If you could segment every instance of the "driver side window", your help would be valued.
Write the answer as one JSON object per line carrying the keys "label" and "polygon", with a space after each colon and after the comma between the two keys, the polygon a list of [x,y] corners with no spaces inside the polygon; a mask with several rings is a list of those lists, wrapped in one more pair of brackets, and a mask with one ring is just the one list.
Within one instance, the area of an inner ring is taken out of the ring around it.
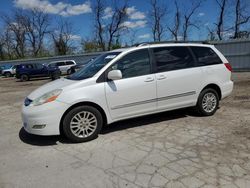
{"label": "driver side window", "polygon": [[120,70],[122,73],[122,77],[124,78],[128,78],[140,76],[144,75],[151,74],[151,68],[149,55],[147,49],[142,49],[144,50],[139,50],[131,53],[123,57],[117,62],[113,65],[111,66],[111,70]]}

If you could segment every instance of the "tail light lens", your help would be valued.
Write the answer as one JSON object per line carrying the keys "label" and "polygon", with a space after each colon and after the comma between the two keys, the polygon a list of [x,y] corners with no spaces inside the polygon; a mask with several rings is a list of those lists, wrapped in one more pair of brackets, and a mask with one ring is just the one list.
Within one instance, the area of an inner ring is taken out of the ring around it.
{"label": "tail light lens", "polygon": [[229,71],[232,72],[232,68],[230,64],[228,63],[226,63],[224,64]]}

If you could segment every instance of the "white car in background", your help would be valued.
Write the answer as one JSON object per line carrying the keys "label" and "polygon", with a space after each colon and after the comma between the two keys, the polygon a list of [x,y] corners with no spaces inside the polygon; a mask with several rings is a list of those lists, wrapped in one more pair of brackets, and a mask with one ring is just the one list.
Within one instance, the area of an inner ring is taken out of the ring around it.
{"label": "white car in background", "polygon": [[231,66],[223,55],[213,45],[195,44],[173,44],[154,44],[117,50],[108,52],[101,55],[79,71],[65,78],[51,82],[33,91],[25,100],[22,111],[23,126],[26,131],[32,134],[43,135],[54,135],[65,134],[68,138],[74,142],[83,142],[96,138],[103,126],[117,121],[180,108],[191,107],[195,107],[200,114],[206,116],[214,115],[219,105],[219,101],[232,93],[233,85],[231,78]]}
{"label": "white car in background", "polygon": [[60,70],[61,74],[68,74],[68,75],[72,73],[71,71],[71,67],[75,66],[76,64],[77,63],[73,60],[60,60],[62,61],[57,61],[51,62],[47,65],[50,66],[57,66]]}
{"label": "white car in background", "polygon": [[16,66],[18,65],[13,65],[9,68],[5,69],[2,70],[2,75],[4,75],[6,77],[10,77],[15,75],[16,73]]}

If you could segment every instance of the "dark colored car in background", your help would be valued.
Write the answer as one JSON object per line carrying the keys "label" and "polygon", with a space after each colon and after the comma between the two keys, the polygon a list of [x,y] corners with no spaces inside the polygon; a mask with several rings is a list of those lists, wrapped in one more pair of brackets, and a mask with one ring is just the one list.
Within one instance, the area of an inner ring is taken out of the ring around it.
{"label": "dark colored car in background", "polygon": [[57,67],[56,66],[50,67],[47,66],[42,64],[37,64],[38,63],[34,64],[22,64],[17,66],[16,69],[16,78],[21,80],[22,81],[26,81],[30,80],[30,78],[46,77],[50,77],[53,80],[58,79],[60,76],[60,69]]}

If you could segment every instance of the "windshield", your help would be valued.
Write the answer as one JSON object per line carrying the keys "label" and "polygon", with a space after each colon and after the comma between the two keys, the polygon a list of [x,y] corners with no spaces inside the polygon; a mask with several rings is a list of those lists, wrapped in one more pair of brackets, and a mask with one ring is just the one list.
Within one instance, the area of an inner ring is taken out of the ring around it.
{"label": "windshield", "polygon": [[97,57],[97,58],[90,62],[85,66],[78,71],[73,74],[68,76],[67,79],[74,80],[79,80],[86,79],[92,77],[108,63],[117,56],[120,52],[109,52],[104,54],[103,54]]}

